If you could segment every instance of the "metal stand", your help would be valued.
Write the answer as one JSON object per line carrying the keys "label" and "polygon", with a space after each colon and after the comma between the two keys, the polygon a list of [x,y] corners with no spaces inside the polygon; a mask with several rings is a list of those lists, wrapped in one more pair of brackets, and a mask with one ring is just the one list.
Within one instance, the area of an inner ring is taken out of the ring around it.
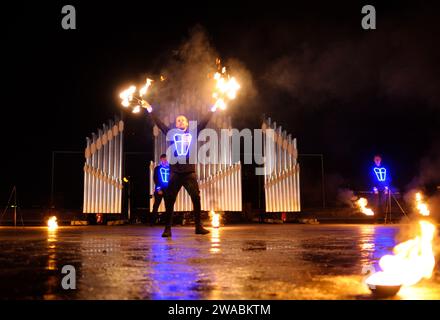
{"label": "metal stand", "polygon": [[387,224],[387,219],[389,215],[389,220],[391,221],[391,214],[392,198],[398,206],[400,210],[406,218],[407,217],[408,217],[405,211],[395,196],[395,195],[393,192],[389,191],[387,196],[386,203],[385,215],[385,219],[384,223]]}
{"label": "metal stand", "polygon": [[[14,208],[14,227],[18,226],[17,225],[17,195],[16,186],[14,186],[12,190],[7,204],[0,218],[0,222],[1,222],[9,207]],[[23,218],[21,214],[20,214],[22,225],[23,227],[24,225]],[[12,197],[14,202],[11,206]]]}

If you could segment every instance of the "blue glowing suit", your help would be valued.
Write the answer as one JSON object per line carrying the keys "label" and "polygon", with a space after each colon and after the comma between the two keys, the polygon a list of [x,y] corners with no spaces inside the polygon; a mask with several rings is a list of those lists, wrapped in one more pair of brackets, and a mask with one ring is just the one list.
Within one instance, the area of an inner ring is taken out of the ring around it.
{"label": "blue glowing suit", "polygon": [[[174,132],[173,138],[171,142],[174,148],[174,156],[180,160],[176,163],[170,164],[170,169],[171,173],[192,173],[196,171],[195,163],[190,164],[191,147],[195,143],[197,143],[197,135],[200,131],[204,129],[210,120],[213,115],[213,112],[209,112],[200,122],[198,120],[197,131],[193,133],[188,131],[189,130],[184,131],[176,129],[172,130],[176,132]],[[162,122],[153,111],[149,114],[154,122],[166,136],[171,129]]]}
{"label": "blue glowing suit", "polygon": [[390,187],[391,183],[391,180],[390,173],[387,167],[383,166],[376,166],[376,165],[372,167],[370,175],[371,175],[372,187],[374,192],[388,191]]}
{"label": "blue glowing suit", "polygon": [[173,140],[175,148],[175,152],[177,153],[177,156],[187,156],[189,152],[192,140],[192,136],[191,133],[185,132],[183,131],[179,132],[180,130],[175,133],[174,132]]}
{"label": "blue glowing suit", "polygon": [[162,200],[165,196],[169,185],[170,177],[170,170],[169,165],[165,166],[161,164],[161,165],[155,167],[153,174],[153,179],[155,186],[154,191],[155,189],[154,196],[154,200],[151,218],[150,223],[152,226],[156,222],[158,215],[158,211],[160,204]]}
{"label": "blue glowing suit", "polygon": [[161,190],[163,191],[167,189],[169,181],[170,174],[170,170],[169,166],[164,166],[160,165],[155,167],[154,172],[153,178],[155,185],[155,192]]}

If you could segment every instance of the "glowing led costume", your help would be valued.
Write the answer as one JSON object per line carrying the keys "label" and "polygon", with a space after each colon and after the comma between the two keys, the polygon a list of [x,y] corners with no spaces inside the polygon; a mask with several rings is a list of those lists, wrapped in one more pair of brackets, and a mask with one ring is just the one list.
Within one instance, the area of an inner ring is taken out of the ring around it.
{"label": "glowing led costume", "polygon": [[386,167],[380,166],[374,166],[372,170],[372,176],[373,192],[376,194],[381,191],[388,192],[390,183],[389,172]]}
{"label": "glowing led costume", "polygon": [[373,193],[373,197],[371,198],[371,202],[377,217],[382,217],[385,213],[385,215],[390,212],[391,186],[391,179],[390,172],[386,166],[382,165],[382,157],[378,155],[374,157],[374,165],[370,171],[371,181],[371,185]]}
{"label": "glowing led costume", "polygon": [[386,168],[382,167],[376,167],[373,169],[376,176],[377,180],[381,182],[385,182],[387,177],[387,172]]}
{"label": "glowing led costume", "polygon": [[190,133],[181,131],[183,132],[174,134],[173,138],[175,149],[177,153],[178,156],[187,156],[190,146],[192,140],[192,136]]}
{"label": "glowing led costume", "polygon": [[151,219],[150,224],[152,225],[156,222],[158,215],[157,216],[159,206],[161,202],[164,197],[168,187],[169,182],[170,172],[169,166],[167,162],[165,163],[162,162],[162,156],[161,158],[161,164],[155,167],[153,177],[154,185],[155,183],[154,201]]}
{"label": "glowing led costume", "polygon": [[169,171],[169,167],[165,167],[161,166],[159,170],[161,178],[161,182],[164,184],[168,184],[169,180],[170,173]]}

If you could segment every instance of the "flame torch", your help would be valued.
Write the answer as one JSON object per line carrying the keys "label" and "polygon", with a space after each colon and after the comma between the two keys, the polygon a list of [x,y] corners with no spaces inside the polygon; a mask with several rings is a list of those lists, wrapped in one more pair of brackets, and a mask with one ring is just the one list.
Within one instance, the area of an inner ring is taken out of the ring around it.
{"label": "flame torch", "polygon": [[213,90],[212,97],[215,101],[212,107],[211,111],[215,111],[218,109],[225,110],[229,101],[235,99],[240,86],[235,77],[231,77],[226,71],[226,67],[221,67],[220,59],[216,59],[216,63],[218,67],[218,71],[214,75],[215,85]]}
{"label": "flame torch", "polygon": [[150,104],[145,100],[148,90],[154,80],[147,78],[145,83],[138,91],[136,86],[133,85],[128,88],[120,93],[121,103],[124,108],[132,108],[132,113],[139,113],[141,110],[141,108],[144,108],[151,112],[152,108]]}

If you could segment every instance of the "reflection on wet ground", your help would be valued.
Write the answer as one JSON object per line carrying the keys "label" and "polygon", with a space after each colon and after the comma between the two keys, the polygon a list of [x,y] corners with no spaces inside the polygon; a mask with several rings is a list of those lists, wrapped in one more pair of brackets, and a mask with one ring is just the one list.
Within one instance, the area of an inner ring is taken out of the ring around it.
{"label": "reflection on wet ground", "polygon": [[[379,258],[392,250],[400,226],[360,225],[288,225],[240,225],[211,229],[211,233],[205,236],[195,235],[192,227],[174,227],[172,240],[161,238],[162,227],[129,226],[109,227],[61,227],[51,233],[45,228],[0,228],[0,299],[372,299],[369,290],[363,283],[362,269],[367,266],[376,265]],[[437,265],[433,278],[410,288],[403,288],[395,299],[440,299],[440,273]],[[63,290],[61,286],[61,270],[64,265],[73,265],[76,269],[76,290]]]}

